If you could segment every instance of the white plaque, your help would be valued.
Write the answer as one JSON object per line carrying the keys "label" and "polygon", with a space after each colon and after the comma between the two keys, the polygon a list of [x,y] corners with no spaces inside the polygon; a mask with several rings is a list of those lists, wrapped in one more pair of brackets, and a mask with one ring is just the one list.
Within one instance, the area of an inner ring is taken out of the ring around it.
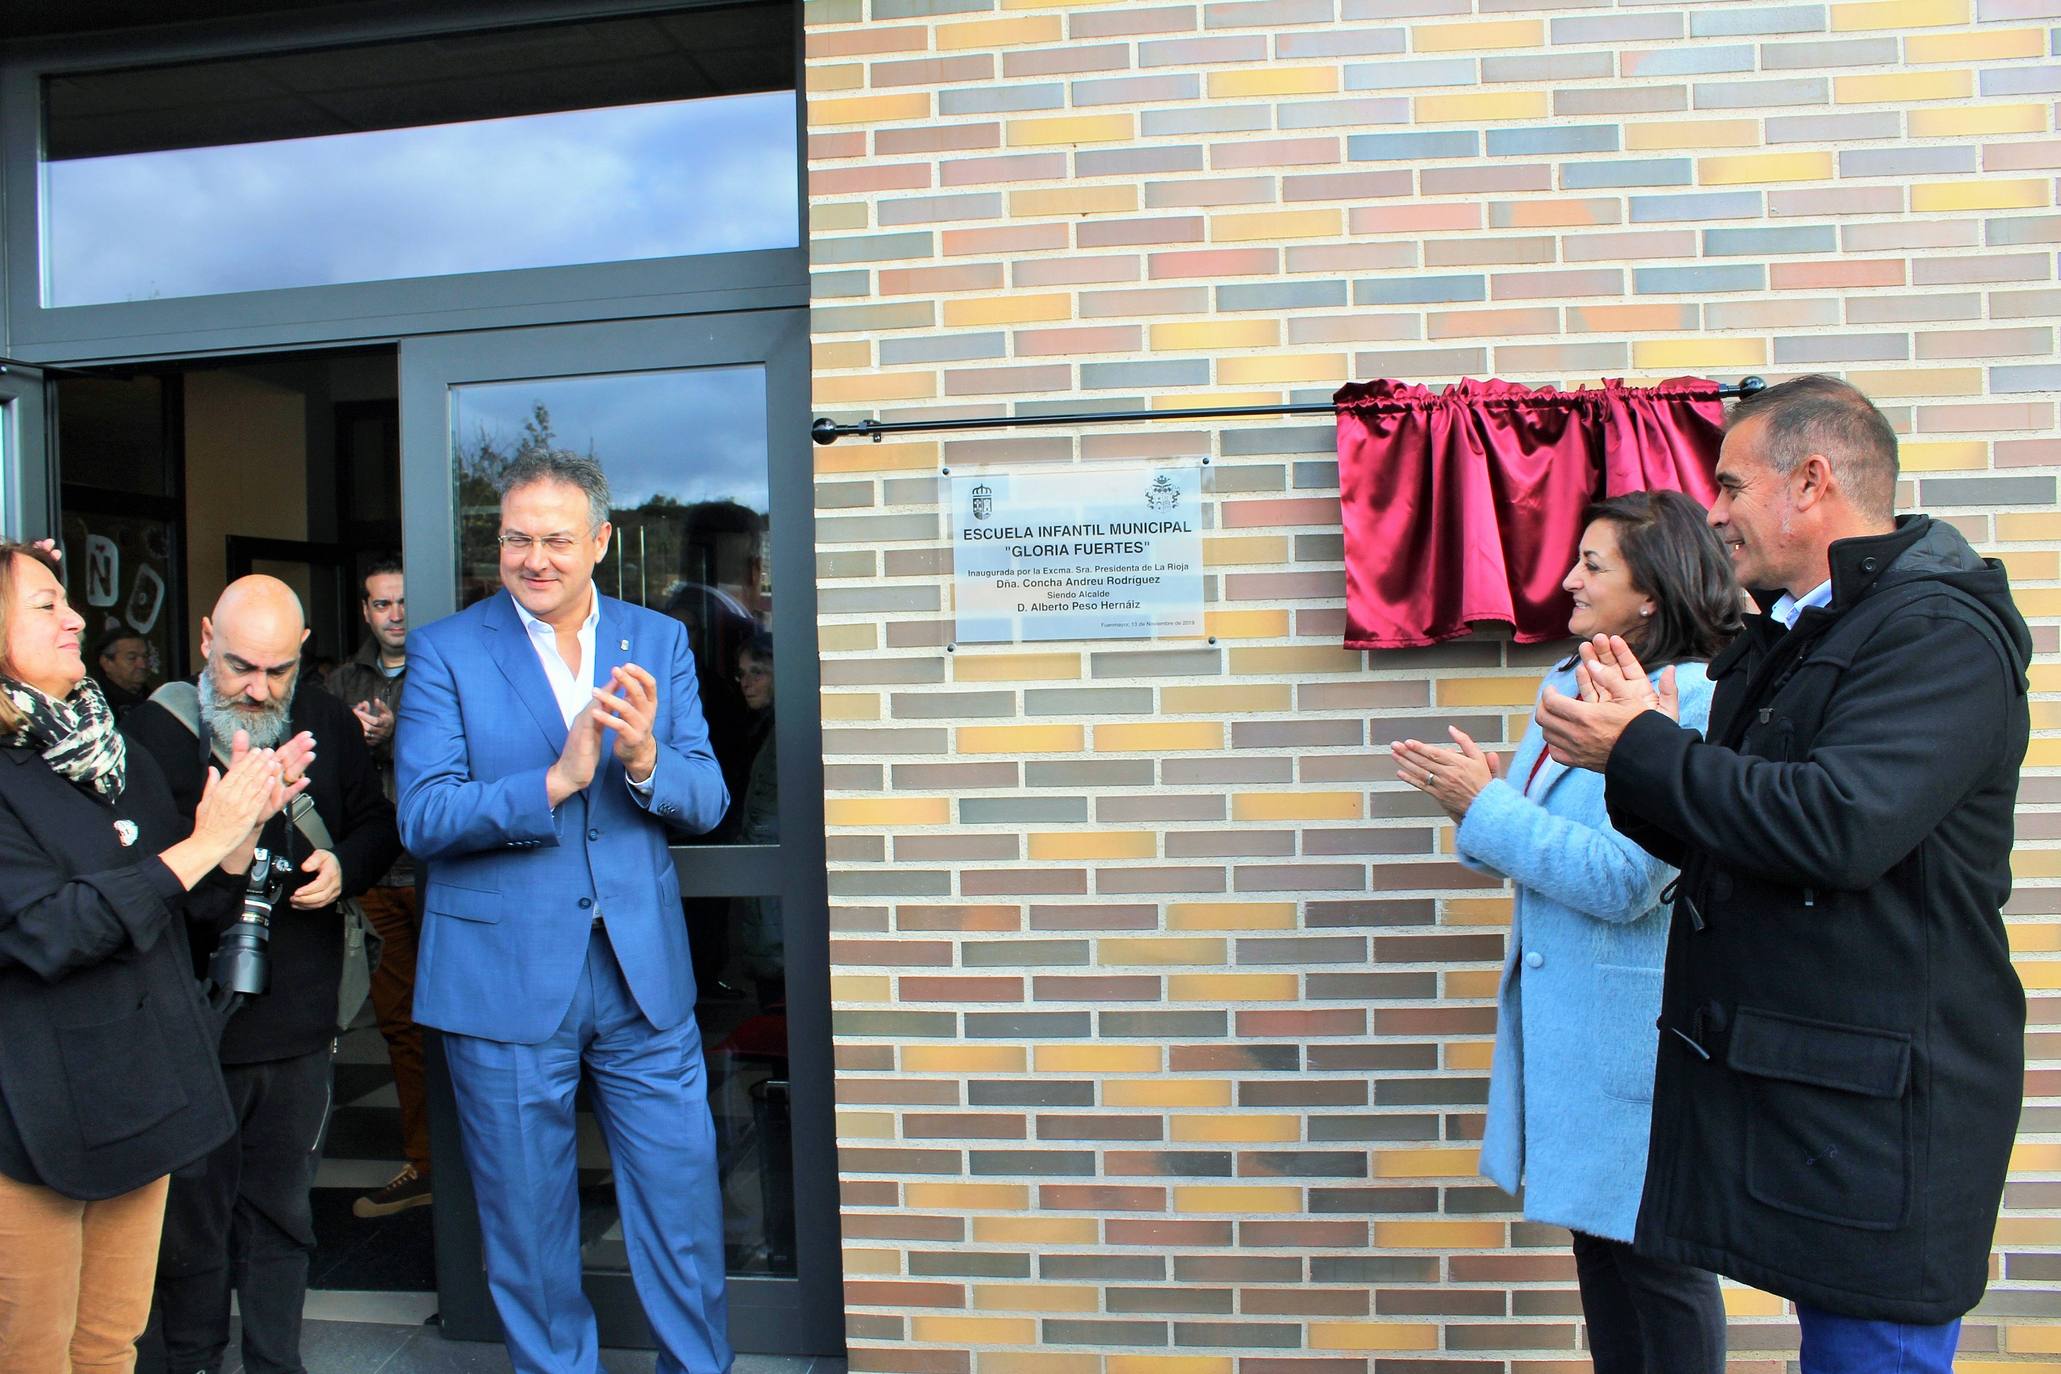
{"label": "white plaque", "polygon": [[987,472],[950,477],[957,641],[971,643],[1199,636],[1204,635],[1201,570],[1201,467],[1188,465],[1114,468],[1051,467],[1012,473]]}

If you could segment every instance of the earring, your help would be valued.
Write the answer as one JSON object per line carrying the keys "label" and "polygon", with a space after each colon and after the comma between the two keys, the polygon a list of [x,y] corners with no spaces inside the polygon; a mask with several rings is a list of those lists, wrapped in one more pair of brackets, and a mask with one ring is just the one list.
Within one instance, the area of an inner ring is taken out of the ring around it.
{"label": "earring", "polygon": [[1642,607],[1639,612],[1640,617],[1650,617],[1652,614],[1652,607]]}

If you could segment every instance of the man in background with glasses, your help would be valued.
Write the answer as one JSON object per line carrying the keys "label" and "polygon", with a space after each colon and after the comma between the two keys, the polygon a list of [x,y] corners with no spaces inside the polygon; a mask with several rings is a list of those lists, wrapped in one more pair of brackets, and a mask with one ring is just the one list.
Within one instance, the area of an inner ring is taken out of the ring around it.
{"label": "man in background with glasses", "polygon": [[593,1374],[598,1369],[595,1315],[583,1292],[574,1103],[583,1068],[610,1155],[630,1268],[660,1351],[660,1374],[724,1374],[728,1367],[721,1204],[688,938],[666,831],[706,832],[723,818],[729,796],[708,743],[687,632],[677,621],[599,594],[592,576],[611,539],[607,481],[594,459],[543,450],[515,460],[503,475],[499,569],[505,592],[413,633],[396,747],[402,839],[428,871],[415,997],[416,1020],[442,1029],[467,1163],[475,1184],[490,1286],[518,1374]]}

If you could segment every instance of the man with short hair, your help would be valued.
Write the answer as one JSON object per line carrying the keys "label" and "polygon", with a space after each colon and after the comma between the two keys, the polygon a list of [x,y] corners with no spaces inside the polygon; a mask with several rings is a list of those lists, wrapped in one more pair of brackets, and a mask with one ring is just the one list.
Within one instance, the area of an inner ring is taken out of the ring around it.
{"label": "man with short hair", "polygon": [[117,719],[122,719],[130,709],[147,699],[150,674],[150,651],[148,641],[144,636],[125,626],[116,626],[100,639],[93,658],[91,670]]}
{"label": "man with short hair", "polygon": [[[354,1201],[354,1216],[373,1219],[433,1202],[421,1029],[411,1015],[420,921],[414,862],[404,851],[388,871],[360,896],[360,904],[381,942],[381,957],[371,979],[371,998],[387,1048],[399,1110],[405,1164],[386,1184]],[[354,656],[331,673],[324,687],[353,712],[377,767],[386,797],[394,799],[393,730],[406,676],[407,615],[403,564],[394,557],[376,559],[361,579],[361,613],[369,633]]]}
{"label": "man with short hair", "polygon": [[678,621],[598,594],[592,575],[610,540],[607,484],[598,462],[553,451],[518,458],[504,475],[499,541],[503,592],[412,634],[397,744],[400,824],[410,852],[429,867],[414,1015],[440,1029],[480,1215],[486,1271],[518,1374],[594,1374],[598,1366],[595,1316],[582,1290],[573,1100],[584,1070],[610,1154],[630,1268],[659,1349],[659,1374],[723,1374],[728,1367],[721,1204],[687,930],[666,830],[705,832],[722,819],[729,797],[707,739],[687,631]]}
{"label": "man with short hair", "polygon": [[[304,1374],[298,1346],[309,1261],[315,1245],[310,1198],[328,1108],[346,939],[340,900],[362,892],[391,865],[400,847],[392,807],[383,794],[357,723],[340,704],[320,691],[296,691],[305,626],[299,598],[283,581],[255,574],[231,583],[201,625],[197,718],[189,726],[166,700],[154,699],[132,710],[122,729],[132,745],[152,753],[184,810],[199,803],[212,758],[230,753],[238,730],[256,747],[278,745],[307,730],[316,738],[306,794],[333,847],[317,850],[286,815],[272,818],[259,837],[262,846],[295,868],[272,911],[269,939],[270,989],[249,999],[227,1022],[219,1052],[239,1130],[206,1158],[197,1176],[175,1175],[169,1195],[156,1292],[168,1374],[219,1370],[228,1345],[232,1287],[240,1312],[243,1368],[253,1374]],[[191,944],[202,977],[221,930],[194,930]]]}
{"label": "man with short hair", "polygon": [[1605,772],[1611,819],[1621,832],[1681,869],[1666,960],[1650,1157],[1635,1244],[1658,1257],[1711,1269],[1796,1301],[1806,1374],[1950,1371],[1962,1315],[1980,1299],[2020,1106],[2025,1009],[1999,910],[2009,893],[2015,795],[2029,730],[2026,672],[2032,646],[2000,564],[1978,557],[1955,528],[1922,515],[1895,517],[1896,435],[1863,394],[1831,377],[1804,377],[1770,388],[1736,407],[1723,443],[1711,520],[1760,606],[1737,641],[1709,665],[1716,692],[1706,740],[1672,722],[1671,680],[1657,693],[1620,639],[1583,647],[1585,694],[1542,699],[1539,720],[1555,760]]}

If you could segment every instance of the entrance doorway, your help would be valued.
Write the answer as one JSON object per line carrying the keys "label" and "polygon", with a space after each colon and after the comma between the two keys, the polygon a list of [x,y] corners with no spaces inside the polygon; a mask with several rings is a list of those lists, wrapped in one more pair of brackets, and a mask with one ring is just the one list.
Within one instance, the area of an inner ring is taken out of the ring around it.
{"label": "entrance doorway", "polygon": [[[198,673],[198,625],[228,581],[254,571],[280,577],[299,593],[310,626],[297,691],[318,690],[329,669],[354,654],[367,632],[359,609],[364,569],[402,550],[397,348],[388,347],[61,373],[51,383],[58,451],[61,536],[73,600],[87,617],[89,666],[103,642],[140,637],[147,647],[149,676],[141,691]],[[364,1220],[352,1215],[356,1198],[386,1182],[399,1168],[401,1137],[390,1066],[369,1005],[339,1042],[333,1114],[313,1194],[318,1248],[310,1272],[310,1289],[421,1294],[408,1308],[416,1319],[434,1307],[434,1239],[429,1212]]]}
{"label": "entrance doorway", "polygon": [[[377,560],[405,552],[411,623],[419,625],[496,591],[494,467],[529,446],[561,447],[600,458],[616,490],[615,543],[597,577],[601,590],[684,620],[696,651],[703,705],[734,804],[715,832],[674,849],[692,939],[725,1205],[732,1341],[741,1352],[831,1354],[843,1348],[831,1084],[808,441],[806,330],[800,310],[439,336],[387,347],[158,363],[60,374],[48,390],[65,564],[93,633],[144,638],[153,684],[198,673],[198,624],[228,580],[251,571],[279,576],[300,593],[311,626],[300,691],[360,647],[363,572]],[[415,1321],[434,1309],[454,1339],[499,1337],[479,1260],[476,1213],[431,1044],[434,1205],[362,1219],[352,1205],[401,1168],[402,1139],[391,1073],[369,1006],[340,1042],[334,1112],[316,1184],[311,1313],[336,1293],[372,1293]],[[589,1118],[582,1127],[583,1260],[605,1347],[649,1344],[615,1222],[607,1154]]]}
{"label": "entrance doorway", "polygon": [[89,641],[117,633],[140,636],[150,648],[150,685],[195,673],[199,621],[228,579],[253,571],[281,576],[301,596],[311,633],[304,657],[312,681],[356,649],[365,628],[358,611],[358,573],[372,562],[399,551],[401,539],[396,350],[388,348],[59,374],[52,385],[60,483],[60,527],[74,598],[88,619]]}
{"label": "entrance doorway", "polygon": [[[728,782],[733,805],[717,828],[672,849],[692,941],[723,1194],[732,1343],[742,1352],[833,1354],[843,1349],[829,1046],[827,942],[809,442],[804,425],[808,353],[803,311],[757,312],[409,338],[401,348],[401,433],[406,465],[406,541],[411,567],[453,569],[449,580],[412,579],[409,593],[418,619],[498,594],[496,471],[526,450],[556,448],[599,459],[614,492],[613,538],[596,580],[604,593],[677,618],[687,625],[712,746]],[[604,1345],[649,1342],[620,1240],[601,1135],[582,1112],[582,1258]],[[497,1330],[479,1262],[475,1212],[441,1161],[455,1153],[450,1107],[432,1098],[442,1309],[446,1331],[477,1337]]]}

